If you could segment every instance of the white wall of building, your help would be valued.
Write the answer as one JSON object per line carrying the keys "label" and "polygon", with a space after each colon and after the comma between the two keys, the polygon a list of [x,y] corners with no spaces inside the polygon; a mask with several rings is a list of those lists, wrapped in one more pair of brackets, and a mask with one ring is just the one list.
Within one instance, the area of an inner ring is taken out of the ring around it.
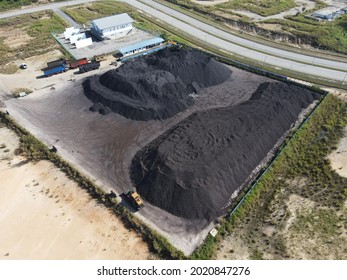
{"label": "white wall of building", "polygon": [[80,29],[73,27],[69,27],[71,28],[66,28],[64,34],[64,38],[66,39],[70,39],[71,36],[75,34],[79,33]]}
{"label": "white wall of building", "polygon": [[80,33],[78,34],[72,35],[70,38],[70,42],[71,44],[75,44],[78,40],[84,39],[86,38],[86,34],[84,33]]}
{"label": "white wall of building", "polygon": [[92,40],[91,38],[87,38],[85,39],[81,39],[77,41],[76,42],[75,44],[77,49],[92,45],[93,43],[92,44]]}

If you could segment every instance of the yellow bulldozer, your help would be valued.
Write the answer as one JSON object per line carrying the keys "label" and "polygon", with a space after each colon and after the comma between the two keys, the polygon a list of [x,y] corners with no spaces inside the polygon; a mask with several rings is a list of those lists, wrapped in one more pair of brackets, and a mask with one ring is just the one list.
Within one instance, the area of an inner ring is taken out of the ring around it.
{"label": "yellow bulldozer", "polygon": [[133,206],[137,209],[140,209],[145,206],[144,205],[142,200],[139,195],[136,191],[131,190],[126,193],[126,197],[128,198],[132,205]]}

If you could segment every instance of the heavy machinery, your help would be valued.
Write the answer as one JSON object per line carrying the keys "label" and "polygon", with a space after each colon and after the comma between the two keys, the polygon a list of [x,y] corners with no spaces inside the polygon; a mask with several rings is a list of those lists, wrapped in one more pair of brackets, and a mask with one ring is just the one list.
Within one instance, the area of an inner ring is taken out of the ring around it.
{"label": "heavy machinery", "polygon": [[133,190],[131,190],[126,193],[126,197],[127,197],[129,201],[132,205],[134,207],[138,210],[144,207],[143,201],[142,200],[137,192]]}
{"label": "heavy machinery", "polygon": [[84,65],[90,63],[90,61],[86,58],[81,58],[83,59],[79,59],[74,61],[69,62],[69,65],[70,69],[74,69],[80,67],[78,66]]}
{"label": "heavy machinery", "polygon": [[66,59],[62,58],[60,59],[48,62],[47,63],[47,68],[52,68],[57,67],[63,65],[68,65],[68,63]]}
{"label": "heavy machinery", "polygon": [[66,72],[68,69],[67,65],[60,65],[58,66],[48,67],[41,70],[43,71],[45,76],[47,77],[51,76],[55,74],[60,74],[58,73]]}
{"label": "heavy machinery", "polygon": [[107,59],[107,55],[105,54],[101,54],[103,55],[96,55],[94,56],[94,60],[97,62],[103,61]]}
{"label": "heavy machinery", "polygon": [[82,73],[88,72],[94,70],[99,69],[100,65],[100,62],[92,62],[82,65],[79,66],[79,72]]}

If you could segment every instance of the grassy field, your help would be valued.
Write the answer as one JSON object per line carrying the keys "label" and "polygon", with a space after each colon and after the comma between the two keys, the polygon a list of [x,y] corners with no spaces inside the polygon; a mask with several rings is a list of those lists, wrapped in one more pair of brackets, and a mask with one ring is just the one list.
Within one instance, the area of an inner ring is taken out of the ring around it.
{"label": "grassy field", "polygon": [[292,8],[296,6],[294,0],[247,0],[249,1],[241,0],[234,0],[215,6],[219,9],[225,10],[232,9],[240,9],[250,11],[254,13],[258,14],[262,16],[268,16],[277,14]]}
{"label": "grassy field", "polygon": [[[347,216],[345,204],[347,197],[347,179],[340,176],[332,170],[327,156],[335,149],[342,134],[343,129],[347,124],[347,103],[329,94],[311,117],[300,129],[278,158],[271,168],[262,178],[243,204],[231,218],[227,218],[220,229],[221,236],[216,239],[210,237],[205,244],[195,253],[194,258],[237,258],[233,240],[242,243],[250,258],[259,259],[263,258],[272,259],[347,259],[347,251],[344,245],[346,241],[345,233],[347,229],[345,222]],[[222,237],[226,238],[223,242]]]}
{"label": "grassy field", "polygon": [[39,1],[37,0],[1,0],[0,3],[0,11],[3,11],[18,8],[22,6],[26,6],[32,4],[32,3],[36,3]]}
{"label": "grassy field", "polygon": [[[180,6],[188,10],[207,16],[211,19],[216,20],[225,27],[225,23],[229,23],[227,26],[231,29],[230,20],[243,29],[247,26],[253,30],[253,27],[258,27],[262,30],[277,34],[277,38],[280,36],[294,36],[310,44],[314,47],[344,54],[347,54],[347,15],[330,22],[317,22],[313,20],[304,18],[304,15],[311,13],[314,10],[308,11],[303,11],[302,13],[292,16],[287,16],[282,19],[269,19],[257,22],[252,22],[246,15],[239,15],[231,10],[241,8],[265,16],[277,13],[288,9],[294,5],[292,0],[277,1],[273,0],[264,0],[260,5],[254,5],[259,0],[236,0],[225,3],[212,6],[205,6],[193,3],[189,0],[156,0],[160,2],[169,2]],[[319,0],[313,0],[316,3],[315,10],[325,7],[325,3]],[[264,32],[260,32],[257,34],[263,36]],[[268,36],[264,38],[270,39]],[[275,30],[272,28],[276,26]],[[281,4],[276,4],[278,2]]]}
{"label": "grassy field", "polygon": [[347,54],[347,15],[344,15],[334,21],[330,22],[316,22],[312,20],[304,18],[302,14],[297,16],[287,16],[286,19],[271,19],[263,22],[266,24],[278,24],[282,26],[282,30],[290,33],[296,36],[305,36],[311,39],[311,42],[315,45],[329,50]]}
{"label": "grassy field", "polygon": [[[44,11],[42,12],[25,15],[13,18],[0,20],[0,68],[2,72],[8,72],[8,66],[5,67],[6,64],[17,59],[22,59],[36,55],[42,54],[59,47],[51,35],[52,31],[58,32],[59,31],[63,31],[67,25],[62,19],[50,11]],[[22,41],[17,41],[19,36],[23,37]],[[16,40],[16,44],[12,44],[14,39]]]}

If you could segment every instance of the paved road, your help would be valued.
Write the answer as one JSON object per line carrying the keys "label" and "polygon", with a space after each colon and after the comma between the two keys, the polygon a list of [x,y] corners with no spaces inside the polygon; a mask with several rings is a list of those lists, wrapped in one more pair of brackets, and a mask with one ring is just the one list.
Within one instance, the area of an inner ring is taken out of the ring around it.
{"label": "paved road", "polygon": [[65,20],[69,25],[77,28],[81,28],[82,26],[76,22],[69,16],[63,11],[62,10],[58,8],[55,8],[53,9],[54,13],[55,13]]}
{"label": "paved road", "polygon": [[52,10],[56,9],[60,9],[61,7],[68,6],[92,2],[94,2],[97,0],[73,0],[75,1],[58,2],[44,5],[40,5],[35,7],[27,8],[24,7],[23,9],[11,11],[10,12],[0,13],[0,19],[16,16],[18,16],[24,14],[37,12],[50,9]]}
{"label": "paved road", "polygon": [[[301,54],[291,52],[273,47],[260,44],[229,33],[204,23],[172,9],[164,5],[158,3],[152,0],[137,0],[134,2],[141,2],[167,14],[177,18],[187,23],[192,26],[196,27],[204,31],[228,41],[245,47],[267,53],[268,54],[278,56],[283,58],[295,60],[300,62],[304,62],[308,64],[312,64],[335,69],[347,71],[347,63],[335,61],[328,60]],[[126,2],[132,3],[131,0]]]}
{"label": "paved road", "polygon": [[[185,32],[222,50],[238,55],[243,56],[277,67],[299,72],[306,75],[319,77],[339,82],[343,82],[347,83],[347,63],[346,63],[299,54],[267,46],[241,38],[189,17],[172,9],[151,0],[141,0],[142,2],[135,0],[122,0],[143,11]],[[24,9],[0,14],[0,19],[48,9],[58,9],[64,6],[73,5],[95,1],[93,0],[73,0],[75,1],[62,2],[44,5],[32,8]],[[297,61],[288,60],[288,58],[292,59]],[[326,69],[333,68],[339,70]]]}
{"label": "paved road", "polygon": [[[262,62],[266,63],[279,68],[283,68],[299,72],[306,75],[315,76],[340,82],[347,80],[347,63],[344,63],[316,58],[273,48],[271,53],[278,51],[284,52],[284,57],[288,57],[287,52],[292,58],[297,57],[296,61],[304,61],[304,58],[312,64],[308,64],[292,61],[285,58],[281,58],[246,48],[230,42],[236,38],[242,41],[257,47],[260,50],[262,46],[267,49],[271,47],[261,45],[233,35],[199,21],[151,0],[141,0],[141,2],[134,0],[126,0],[126,2],[143,11],[185,32],[222,50],[250,58]],[[323,67],[332,67],[342,70],[330,70]]]}

